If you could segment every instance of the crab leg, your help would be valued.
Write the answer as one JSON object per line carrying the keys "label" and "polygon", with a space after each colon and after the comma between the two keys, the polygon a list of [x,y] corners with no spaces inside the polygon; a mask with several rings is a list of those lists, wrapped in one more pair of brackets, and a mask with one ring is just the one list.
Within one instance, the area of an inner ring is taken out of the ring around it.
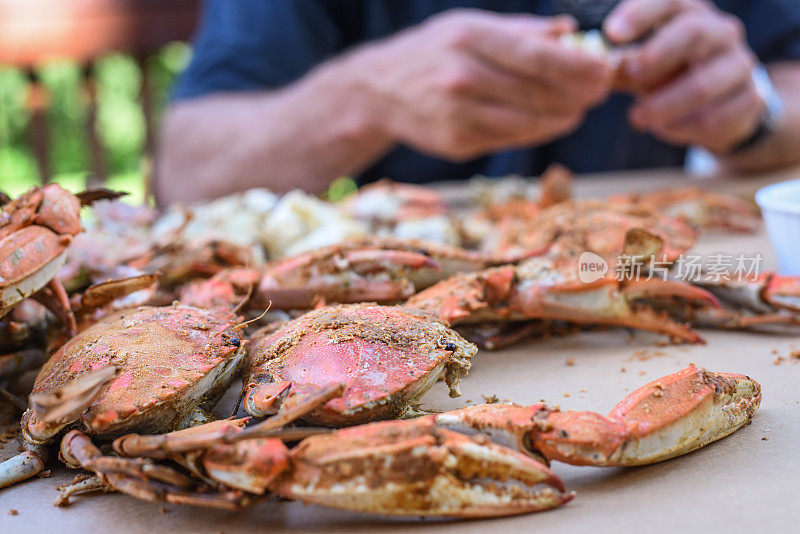
{"label": "crab leg", "polygon": [[773,313],[780,310],[800,311],[800,278],[792,276],[783,276],[770,272],[761,274],[757,277],[739,281],[725,280],[714,282],[703,281],[699,283],[723,301],[735,307],[744,307],[758,313]]}
{"label": "crab leg", "polygon": [[28,370],[35,369],[43,364],[46,359],[46,355],[44,351],[40,349],[24,349],[14,352],[0,355],[0,377],[15,375]]}
{"label": "crab leg", "polygon": [[33,477],[42,472],[44,469],[47,453],[46,448],[41,446],[31,447],[32,450],[26,450],[0,463],[0,488],[4,488]]}
{"label": "crab leg", "polygon": [[99,491],[108,491],[108,490],[98,475],[80,475],[75,479],[81,478],[66,485],[57,487],[59,495],[54,502],[54,506],[62,507],[70,505],[70,498],[74,495],[79,495]]}
{"label": "crab leg", "polygon": [[54,314],[62,323],[66,328],[69,336],[74,336],[77,332],[77,325],[75,317],[70,304],[68,296],[62,284],[57,278],[53,278],[48,283],[44,289],[34,294],[32,298],[44,306]]}
{"label": "crab leg", "polygon": [[717,308],[720,306],[719,300],[710,292],[700,287],[680,281],[674,280],[664,280],[652,278],[648,280],[637,280],[626,282],[621,292],[630,300],[645,298],[667,298],[674,297],[706,306]]}
{"label": "crab leg", "polygon": [[563,484],[546,466],[527,456],[485,440],[475,439],[441,428],[428,418],[414,420],[373,423],[308,438],[291,451],[292,468],[270,486],[278,495],[311,503],[356,511],[396,515],[483,517],[523,514],[557,507],[572,499],[573,494],[565,491]]}
{"label": "crab leg", "polygon": [[6,487],[34,476],[43,470],[47,456],[47,450],[43,443],[47,440],[36,439],[33,434],[49,437],[53,436],[70,423],[76,420],[85,409],[97,398],[116,375],[116,366],[106,366],[73,381],[61,388],[49,393],[32,394],[30,398],[30,408],[24,413],[21,426],[27,450],[0,463],[0,488]]}
{"label": "crab leg", "polygon": [[467,433],[487,433],[493,439],[539,458],[561,461],[575,465],[630,466],[654,463],[685,454],[728,435],[749,422],[761,402],[760,384],[742,374],[712,373],[690,366],[680,371],[654,381],[637,390],[623,400],[606,416],[592,412],[560,412],[543,405],[523,406],[500,404],[475,406],[434,416],[438,424]]}
{"label": "crab leg", "polygon": [[240,432],[249,418],[217,420],[201,425],[160,435],[150,435],[128,434],[116,439],[113,443],[114,450],[122,456],[131,457],[146,457],[154,459],[165,459],[175,454],[193,450],[207,443],[224,442]]}
{"label": "crab leg", "polygon": [[[311,384],[298,384],[288,381],[279,381],[246,388],[243,400],[246,412],[256,417],[263,417],[275,414],[280,415],[286,405],[290,414],[298,413],[294,418],[304,415],[328,401],[341,395],[345,388],[343,384],[336,383],[319,386]],[[282,415],[280,419],[288,421],[287,415]]]}
{"label": "crab leg", "polygon": [[[408,306],[432,312],[454,325],[499,320],[557,319],[577,323],[595,323],[628,327],[662,333],[690,343],[702,342],[702,338],[688,328],[647,307],[631,305],[624,290],[615,279],[602,279],[592,283],[565,280],[557,273],[532,273],[516,266],[509,265],[471,274],[458,275],[417,294],[406,302]],[[668,293],[678,296],[688,295],[692,299],[714,299],[701,290],[675,289],[676,282],[664,282],[664,289],[657,289],[659,280],[651,280],[645,289],[649,293]]]}
{"label": "crab leg", "polygon": [[94,472],[107,489],[122,492],[140,499],[152,502],[163,502],[177,504],[185,504],[226,509],[237,509],[249,504],[250,498],[239,491],[217,490],[198,486],[193,480],[168,467],[154,464],[147,460],[109,457],[102,454],[86,435],[79,431],[73,430],[64,436],[61,445],[61,456],[68,465],[85,468]]}
{"label": "crab leg", "polygon": [[71,381],[53,392],[33,393],[30,397],[30,408],[23,417],[22,431],[31,436],[30,442],[36,442],[32,435],[45,436],[53,436],[65,426],[79,418],[83,412],[106,388],[117,375],[117,367],[113,365],[108,365]]}
{"label": "crab leg", "polygon": [[340,384],[331,384],[304,395],[298,394],[281,399],[279,408],[273,412],[274,416],[245,430],[244,426],[250,418],[215,421],[186,429],[159,435],[148,435],[128,434],[113,441],[113,447],[118,454],[128,457],[147,457],[155,459],[164,459],[182,453],[219,444],[228,443],[254,437],[258,435],[278,429],[317,408],[328,401],[341,395],[345,387]]}

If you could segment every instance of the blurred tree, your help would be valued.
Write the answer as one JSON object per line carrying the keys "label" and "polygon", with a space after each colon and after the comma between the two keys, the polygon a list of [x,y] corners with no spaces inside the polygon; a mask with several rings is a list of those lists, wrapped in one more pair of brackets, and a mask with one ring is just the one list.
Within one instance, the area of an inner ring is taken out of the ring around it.
{"label": "blurred tree", "polygon": [[148,58],[145,67],[147,71],[153,101],[152,106],[153,111],[152,116],[148,118],[156,130],[160,125],[161,119],[164,111],[168,105],[171,89],[176,79],[187,66],[191,57],[191,49],[188,44],[181,42],[174,42],[166,45],[156,54]]}
{"label": "blurred tree", "polygon": [[98,139],[104,148],[109,174],[123,173],[139,171],[141,167],[146,132],[145,117],[139,99],[142,82],[141,69],[131,56],[115,53],[98,60],[94,66],[97,109],[96,126]]}
{"label": "blurred tree", "polygon": [[31,115],[27,105],[29,97],[29,81],[19,69],[0,67],[0,190],[12,195],[17,195],[38,182],[39,174],[35,159],[26,137]]}
{"label": "blurred tree", "polygon": [[90,169],[90,160],[87,130],[89,108],[87,96],[80,67],[74,62],[58,61],[46,64],[38,69],[38,77],[49,98],[49,104],[46,112],[49,136],[49,168],[53,175],[51,179],[62,182],[74,181],[73,187],[79,189],[85,186],[85,181]]}

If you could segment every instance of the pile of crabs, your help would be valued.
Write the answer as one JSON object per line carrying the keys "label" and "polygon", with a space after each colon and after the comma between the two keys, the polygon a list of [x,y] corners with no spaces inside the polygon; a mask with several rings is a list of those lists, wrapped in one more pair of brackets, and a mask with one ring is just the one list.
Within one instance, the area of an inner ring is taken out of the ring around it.
{"label": "pile of crabs", "polygon": [[[595,200],[571,200],[569,173],[559,168],[548,171],[534,194],[526,182],[471,183],[472,200],[449,203],[435,189],[384,182],[369,186],[339,205],[252,193],[227,201],[236,208],[218,225],[210,208],[174,208],[159,218],[153,210],[121,204],[108,190],[74,195],[51,183],[3,204],[0,220],[0,395],[22,411],[19,437],[25,451],[0,463],[0,489],[43,472],[55,447],[62,462],[86,473],[59,489],[59,506],[79,494],[111,490],[149,501],[226,508],[245,507],[269,495],[348,510],[395,515],[481,517],[519,514],[559,507],[575,497],[549,467],[552,461],[595,466],[635,466],[674,458],[728,435],[749,422],[762,400],[758,382],[741,374],[712,372],[691,366],[651,382],[626,397],[607,415],[504,403],[476,405],[443,413],[425,411],[420,397],[442,379],[455,397],[476,353],[564,330],[618,327],[651,331],[676,343],[703,343],[694,326],[734,329],[800,325],[800,287],[797,280],[764,273],[737,280],[691,282],[670,276],[615,277],[621,259],[647,274],[655,258],[668,265],[693,245],[699,230],[751,231],[759,225],[759,214],[745,200],[697,189],[636,193]],[[210,411],[238,376],[244,384],[237,404],[230,418],[216,419]],[[580,278],[580,255],[587,251],[610,267],[591,282]]]}

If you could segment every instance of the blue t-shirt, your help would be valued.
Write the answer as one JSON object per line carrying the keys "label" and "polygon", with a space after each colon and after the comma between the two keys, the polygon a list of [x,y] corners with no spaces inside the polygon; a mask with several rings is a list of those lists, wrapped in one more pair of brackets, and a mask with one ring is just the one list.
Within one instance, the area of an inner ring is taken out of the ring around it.
{"label": "blue t-shirt", "polygon": [[[314,0],[207,0],[201,24],[195,39],[194,57],[173,93],[176,99],[187,99],[217,92],[248,91],[281,87],[297,79],[319,63],[357,44],[388,36],[404,28],[417,24],[432,15],[456,7],[469,7],[501,12],[532,13],[544,16],[566,11],[578,15],[584,30],[596,27],[616,0]],[[453,163],[421,154],[405,146],[399,146],[362,174],[360,181],[370,181],[384,176],[403,181],[418,182],[467,178],[476,174],[495,176],[511,174],[536,175],[553,162],[561,163],[578,172],[654,167],[678,166],[683,164],[686,148],[669,145],[630,128],[625,115],[631,100],[628,95],[613,95],[607,102],[591,111],[583,125],[572,134],[546,145],[498,153],[462,163]],[[746,25],[748,43],[763,63],[800,58],[800,3],[796,0],[717,0],[718,7],[739,17]]]}

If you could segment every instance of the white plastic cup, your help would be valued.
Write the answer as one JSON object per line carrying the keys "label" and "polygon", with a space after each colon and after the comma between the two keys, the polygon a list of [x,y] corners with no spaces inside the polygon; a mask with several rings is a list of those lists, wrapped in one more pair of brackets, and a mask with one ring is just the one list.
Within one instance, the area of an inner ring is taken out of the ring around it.
{"label": "white plastic cup", "polygon": [[755,199],[761,210],[769,237],[778,259],[780,275],[800,275],[800,179],[765,186],[756,192]]}

